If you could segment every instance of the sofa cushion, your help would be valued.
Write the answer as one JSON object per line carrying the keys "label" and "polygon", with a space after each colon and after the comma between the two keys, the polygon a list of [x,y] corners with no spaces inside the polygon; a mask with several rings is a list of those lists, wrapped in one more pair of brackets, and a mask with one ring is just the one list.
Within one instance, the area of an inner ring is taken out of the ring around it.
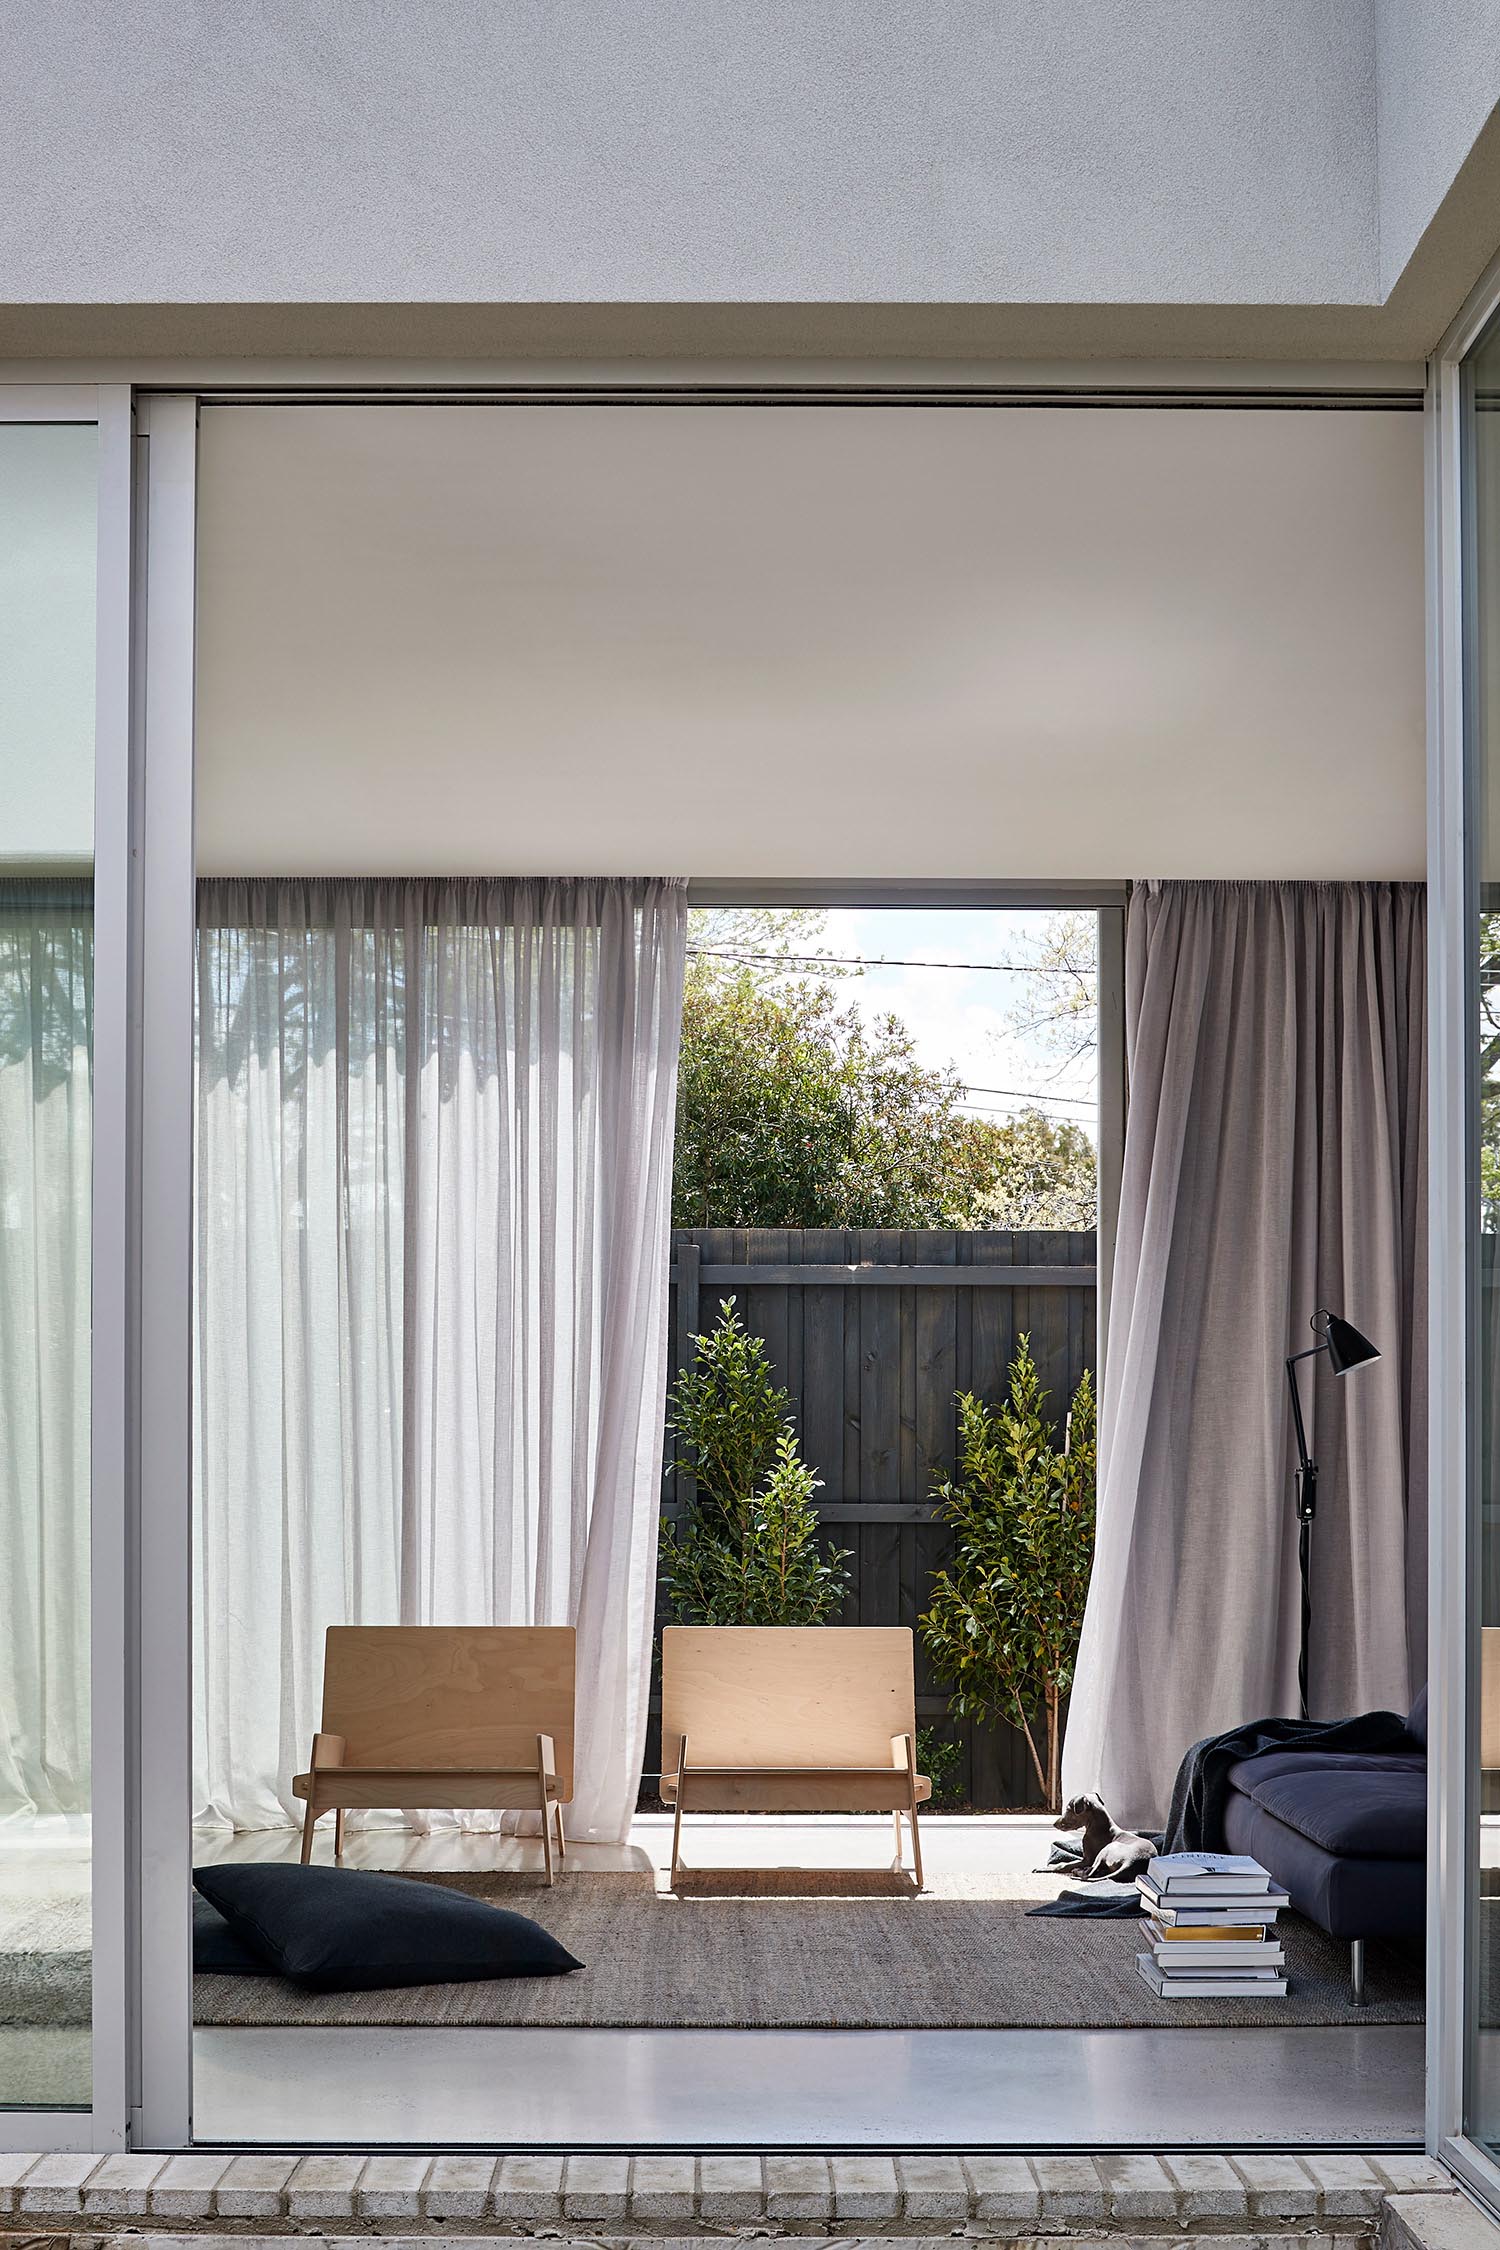
{"label": "sofa cushion", "polygon": [[1419,1859],[1394,1861],[1334,1856],[1272,1816],[1249,1796],[1230,1794],[1224,1824],[1226,1848],[1255,1856],[1289,1893],[1293,1908],[1339,1939],[1367,1938],[1419,1940],[1424,1930],[1426,1913],[1425,1863]]}
{"label": "sofa cushion", "polygon": [[559,1974],[582,1967],[548,1932],[527,1918],[464,1893],[394,1874],[278,1863],[211,1865],[194,1870],[194,1886],[225,1918],[234,1937],[285,1976],[315,1991],[356,1991],[478,1979]]}
{"label": "sofa cushion", "polygon": [[1229,1770],[1230,1785],[1245,1795],[1255,1796],[1263,1783],[1287,1776],[1313,1773],[1380,1773],[1398,1770],[1423,1774],[1426,1769],[1425,1753],[1413,1743],[1407,1750],[1378,1753],[1324,1753],[1287,1748],[1269,1751],[1239,1761]]}
{"label": "sofa cushion", "polygon": [[1254,1803],[1285,1826],[1332,1855],[1354,1859],[1423,1860],[1426,1842],[1426,1772],[1388,1762],[1381,1770],[1336,1770],[1327,1765],[1257,1780],[1251,1794]]}

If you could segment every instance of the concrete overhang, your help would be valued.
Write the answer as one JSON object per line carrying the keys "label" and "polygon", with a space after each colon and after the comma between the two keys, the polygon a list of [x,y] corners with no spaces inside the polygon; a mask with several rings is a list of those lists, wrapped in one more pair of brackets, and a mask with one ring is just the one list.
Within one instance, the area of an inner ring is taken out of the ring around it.
{"label": "concrete overhang", "polygon": [[67,40],[42,0],[18,0],[6,30],[0,141],[0,360],[744,360],[1413,362],[1428,353],[1500,244],[1500,0],[1136,0],[1081,0],[1057,18],[1002,0],[956,0],[921,18],[884,0],[785,9],[768,0],[680,13],[670,0],[632,0],[614,16],[523,0],[392,17],[383,49],[360,41],[349,0],[331,0],[313,44],[289,0],[216,20],[196,49],[176,38],[170,0],[137,0],[138,30],[159,17],[160,51],[101,17],[89,48]]}

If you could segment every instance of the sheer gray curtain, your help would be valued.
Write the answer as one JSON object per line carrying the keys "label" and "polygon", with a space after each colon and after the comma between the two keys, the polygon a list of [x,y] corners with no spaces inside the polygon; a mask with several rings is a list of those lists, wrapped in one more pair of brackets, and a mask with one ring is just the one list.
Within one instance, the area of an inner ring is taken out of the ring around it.
{"label": "sheer gray curtain", "polygon": [[1420,885],[1174,882],[1138,888],[1127,921],[1128,1127],[1105,1379],[1097,1550],[1064,1753],[1064,1790],[1098,1788],[1117,1819],[1141,1826],[1161,1821],[1181,1752],[1195,1739],[1252,1718],[1295,1710],[1299,1601],[1291,1491],[1294,1457],[1283,1360],[1311,1339],[1307,1320],[1320,1304],[1341,1312],[1381,1346],[1382,1360],[1340,1380],[1320,1360],[1306,1363],[1312,1444],[1323,1474],[1314,1544],[1310,1705],[1315,1716],[1405,1706],[1425,1675],[1425,895]]}
{"label": "sheer gray curtain", "polygon": [[0,878],[0,1583],[4,1588],[4,1628],[0,1635],[0,1820],[84,1813],[89,1809],[89,1639],[92,900],[87,884]]}
{"label": "sheer gray curtain", "polygon": [[210,882],[200,891],[197,1233],[197,1760],[201,1816],[251,1828],[293,1818],[289,1786],[317,1723],[323,1629],[334,1622],[575,1623],[579,1631],[578,1766],[570,1832],[622,1836],[638,1786],[646,1717],[660,1485],[672,1136],[687,913],[680,881]]}

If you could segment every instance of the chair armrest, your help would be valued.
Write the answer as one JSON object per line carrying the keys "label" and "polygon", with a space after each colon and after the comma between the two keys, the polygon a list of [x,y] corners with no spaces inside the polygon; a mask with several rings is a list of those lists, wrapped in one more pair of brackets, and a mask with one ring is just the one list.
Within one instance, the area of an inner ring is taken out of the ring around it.
{"label": "chair armrest", "polygon": [[346,1739],[338,1734],[319,1732],[314,1734],[310,1765],[312,1770],[341,1766],[344,1762]]}
{"label": "chair armrest", "polygon": [[548,1734],[539,1732],[537,1738],[538,1762],[541,1772],[549,1779],[556,1780],[556,1756],[554,1739]]}
{"label": "chair armrest", "polygon": [[892,1765],[899,1770],[914,1771],[916,1763],[914,1738],[908,1734],[891,1736]]}

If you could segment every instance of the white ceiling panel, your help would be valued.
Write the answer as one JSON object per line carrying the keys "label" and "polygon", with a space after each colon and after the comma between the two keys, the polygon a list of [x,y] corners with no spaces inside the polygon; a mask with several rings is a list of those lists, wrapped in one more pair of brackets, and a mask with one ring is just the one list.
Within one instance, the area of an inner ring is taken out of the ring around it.
{"label": "white ceiling panel", "polygon": [[204,409],[201,439],[198,830],[204,872],[685,872],[706,877],[1420,876],[1424,862],[1421,419],[1390,410],[223,406]]}

